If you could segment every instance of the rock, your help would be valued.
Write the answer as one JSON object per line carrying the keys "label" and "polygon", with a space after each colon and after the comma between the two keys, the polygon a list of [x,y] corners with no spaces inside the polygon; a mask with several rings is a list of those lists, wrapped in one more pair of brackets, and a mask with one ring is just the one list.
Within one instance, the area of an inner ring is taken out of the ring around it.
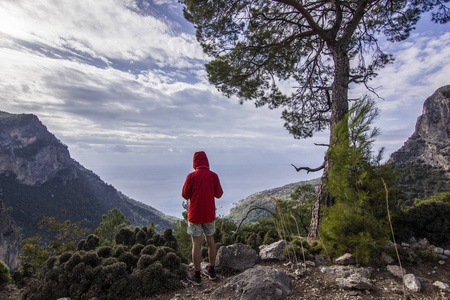
{"label": "rock", "polygon": [[381,256],[381,260],[384,265],[391,265],[395,260],[390,256],[384,252],[382,252]]}
{"label": "rock", "polygon": [[289,277],[283,272],[274,268],[265,266],[257,266],[247,270],[231,279],[221,287],[215,290],[211,295],[213,299],[245,300],[262,299],[282,299],[290,295],[291,291],[289,287],[290,281]]}
{"label": "rock", "polygon": [[250,246],[239,243],[230,246],[222,247],[218,250],[216,258],[216,269],[220,271],[225,271],[223,270],[241,272],[245,270],[254,266],[258,262],[259,258],[258,254]]}
{"label": "rock", "polygon": [[449,178],[450,164],[450,145],[448,141],[450,137],[448,128],[449,120],[448,106],[449,102],[448,91],[450,88],[449,84],[438,89],[424,102],[422,115],[418,119],[415,127],[415,131],[400,149],[392,154],[389,162],[395,166],[399,165],[403,165],[409,162],[420,162],[434,167],[443,169],[446,173],[445,175]]}
{"label": "rock", "polygon": [[261,250],[260,251],[259,255],[262,260],[284,260],[284,250],[287,245],[287,243],[284,239],[280,241],[276,242],[266,246],[263,246]]}
{"label": "rock", "polygon": [[448,284],[438,281],[436,281],[432,284],[442,290],[449,292],[450,292],[450,286]]}
{"label": "rock", "polygon": [[410,248],[410,244],[402,242],[401,245],[403,248]]}
{"label": "rock", "polygon": [[333,266],[327,267],[323,266],[319,269],[322,273],[330,275],[334,275],[338,277],[344,278],[348,277],[353,274],[357,274],[364,277],[368,279],[370,279],[374,271],[374,269],[370,267],[366,268],[360,268],[353,266]]}
{"label": "rock", "polygon": [[444,255],[447,255],[445,256],[450,257],[450,250],[444,250]]}
{"label": "rock", "polygon": [[433,250],[438,254],[440,255],[444,254],[444,249],[439,247],[437,247]]}
{"label": "rock", "polygon": [[349,277],[345,278],[337,278],[336,281],[338,284],[345,288],[351,289],[366,290],[370,290],[372,287],[372,283],[366,278],[358,274],[351,274]]}
{"label": "rock", "polygon": [[19,263],[18,258],[20,243],[21,243],[20,234],[15,222],[8,212],[2,200],[0,198],[0,260],[4,262],[8,266],[11,271],[18,267]]}
{"label": "rock", "polygon": [[336,259],[336,264],[341,265],[352,265],[356,264],[356,260],[352,254],[348,253],[347,253],[342,256]]}
{"label": "rock", "polygon": [[317,255],[314,257],[314,261],[317,266],[320,266],[328,262],[329,260],[330,259],[326,256],[322,255]]}
{"label": "rock", "polygon": [[428,246],[430,245],[429,241],[425,238],[424,238],[418,241],[418,243],[419,245],[424,246]]}
{"label": "rock", "polygon": [[441,265],[444,265],[446,262],[444,260],[440,260],[437,262]]}
{"label": "rock", "polygon": [[383,247],[383,248],[387,250],[395,248],[395,244],[391,241],[389,241],[385,243]]}
{"label": "rock", "polygon": [[417,293],[421,291],[422,287],[422,285],[418,278],[413,274],[406,274],[404,277],[405,282],[405,286],[409,289]]}
{"label": "rock", "polygon": [[401,269],[399,266],[395,265],[388,265],[386,268],[391,274],[399,278],[402,278],[402,270],[404,275],[405,273],[406,275],[406,271],[405,269]]}

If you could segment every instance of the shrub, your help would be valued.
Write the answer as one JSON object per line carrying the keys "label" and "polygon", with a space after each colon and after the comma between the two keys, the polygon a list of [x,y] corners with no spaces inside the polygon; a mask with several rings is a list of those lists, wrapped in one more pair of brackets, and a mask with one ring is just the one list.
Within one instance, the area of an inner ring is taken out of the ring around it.
{"label": "shrub", "polygon": [[85,245],[83,246],[83,250],[88,251],[95,250],[99,245],[99,237],[93,234],[90,234],[87,238]]}
{"label": "shrub", "polygon": [[126,246],[130,246],[134,245],[135,241],[135,232],[128,228],[121,228],[115,237],[115,240],[116,244],[121,244]]}
{"label": "shrub", "polygon": [[438,195],[423,201],[416,201],[419,205],[396,215],[394,219],[394,227],[398,240],[405,241],[414,236],[414,237],[425,238],[435,245],[448,245],[450,242],[450,237],[448,233],[450,230],[450,220],[448,217],[450,214],[450,203],[446,203]]}
{"label": "shrub", "polygon": [[9,269],[7,265],[2,261],[0,259],[0,287],[7,284],[11,281],[11,277],[9,273]]}
{"label": "shrub", "polygon": [[113,256],[114,257],[116,257],[117,258],[125,252],[125,248],[121,245],[117,245],[114,247]]}
{"label": "shrub", "polygon": [[101,262],[102,261],[100,257],[95,252],[91,251],[85,254],[82,259],[85,264],[94,267],[98,266]]}
{"label": "shrub", "polygon": [[109,246],[102,246],[97,249],[97,255],[102,258],[106,258],[111,257],[112,253],[112,248]]}
{"label": "shrub", "polygon": [[141,252],[145,246],[141,244],[136,244],[131,248],[130,252],[135,255],[138,256],[139,256]]}
{"label": "shrub", "polygon": [[141,254],[153,255],[156,252],[157,248],[155,245],[151,244],[146,246],[142,249]]}
{"label": "shrub", "polygon": [[145,269],[156,261],[154,259],[151,255],[144,254],[142,255],[141,255],[137,263],[138,270],[139,269]]}
{"label": "shrub", "polygon": [[62,254],[59,257],[59,263],[62,264],[66,262],[72,257],[72,253],[70,252],[66,252]]}

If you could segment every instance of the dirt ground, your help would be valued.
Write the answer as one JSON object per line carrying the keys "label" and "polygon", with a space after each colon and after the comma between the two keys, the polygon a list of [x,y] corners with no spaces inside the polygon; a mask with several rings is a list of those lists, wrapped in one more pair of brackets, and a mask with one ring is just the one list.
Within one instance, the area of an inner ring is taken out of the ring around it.
{"label": "dirt ground", "polygon": [[[292,294],[285,299],[290,300],[305,299],[337,299],[341,300],[346,299],[354,300],[363,299],[375,299],[382,300],[406,299],[401,292],[402,290],[402,284],[401,279],[396,278],[384,269],[377,269],[374,273],[371,279],[374,285],[373,289],[369,291],[347,290],[339,286],[330,275],[326,275],[321,272],[319,267],[311,267],[306,271],[304,276],[298,279],[291,278],[291,286]],[[450,261],[443,265],[426,263],[416,266],[404,266],[408,273],[412,273],[421,280],[423,288],[421,293],[416,293],[406,290],[407,296],[411,299],[450,299],[450,293],[442,291],[433,285],[434,281],[439,281],[450,284]],[[217,281],[211,281],[203,275],[202,286],[195,286],[183,280],[182,282],[183,288],[181,289],[141,300],[155,299],[166,300],[197,299],[195,300],[214,299],[211,295],[213,291],[225,283],[233,275],[219,274]],[[20,291],[14,285],[10,285],[0,290],[0,300],[20,300]],[[278,269],[283,270],[288,274],[293,273],[294,270],[284,266],[284,262],[262,262],[261,265],[271,266]]]}

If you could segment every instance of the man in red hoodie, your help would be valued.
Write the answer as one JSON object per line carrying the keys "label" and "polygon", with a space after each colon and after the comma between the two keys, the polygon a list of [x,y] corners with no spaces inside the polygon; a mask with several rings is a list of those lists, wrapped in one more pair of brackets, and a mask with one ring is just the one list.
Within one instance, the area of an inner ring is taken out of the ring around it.
{"label": "man in red hoodie", "polygon": [[215,198],[220,198],[223,192],[218,175],[209,169],[209,163],[205,152],[201,151],[195,153],[193,159],[193,166],[195,171],[187,175],[182,192],[182,198],[189,200],[188,215],[188,226],[187,233],[192,237],[192,259],[194,267],[194,274],[187,274],[186,279],[196,285],[201,285],[200,269],[201,255],[201,234],[204,233],[208,249],[209,264],[208,271],[204,273],[212,280],[216,280],[215,270],[214,270],[216,255],[216,248],[214,240],[215,224]]}

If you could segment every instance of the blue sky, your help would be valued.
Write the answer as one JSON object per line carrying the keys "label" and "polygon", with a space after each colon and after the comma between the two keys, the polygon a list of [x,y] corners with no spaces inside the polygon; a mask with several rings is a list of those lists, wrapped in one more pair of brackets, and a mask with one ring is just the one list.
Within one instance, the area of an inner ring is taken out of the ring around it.
{"label": "blue sky", "polygon": [[[181,7],[176,0],[78,0],[1,0],[0,8],[0,110],[12,113],[33,113],[68,147],[73,158],[130,197],[148,204],[168,214],[181,217],[181,187],[187,173],[192,170],[192,154],[203,149],[209,156],[211,168],[219,174],[225,193],[219,203],[219,214],[226,214],[233,203],[255,192],[302,180],[317,178],[320,174],[297,173],[289,164],[316,167],[322,163],[324,149],[313,143],[328,143],[328,132],[323,132],[308,140],[296,140],[284,129],[280,111],[254,107],[252,103],[239,104],[237,99],[224,97],[207,82],[204,65],[207,60],[195,38],[193,26],[183,18]],[[382,132],[376,143],[376,147],[386,146],[386,158],[401,146],[412,133],[426,98],[442,85],[450,84],[450,26],[433,24],[426,15],[409,39],[401,43],[383,45],[383,49],[395,55],[396,62],[382,70],[372,84],[383,99],[376,100],[381,113],[376,124]],[[352,87],[351,96],[358,97],[368,92],[362,86]]]}

